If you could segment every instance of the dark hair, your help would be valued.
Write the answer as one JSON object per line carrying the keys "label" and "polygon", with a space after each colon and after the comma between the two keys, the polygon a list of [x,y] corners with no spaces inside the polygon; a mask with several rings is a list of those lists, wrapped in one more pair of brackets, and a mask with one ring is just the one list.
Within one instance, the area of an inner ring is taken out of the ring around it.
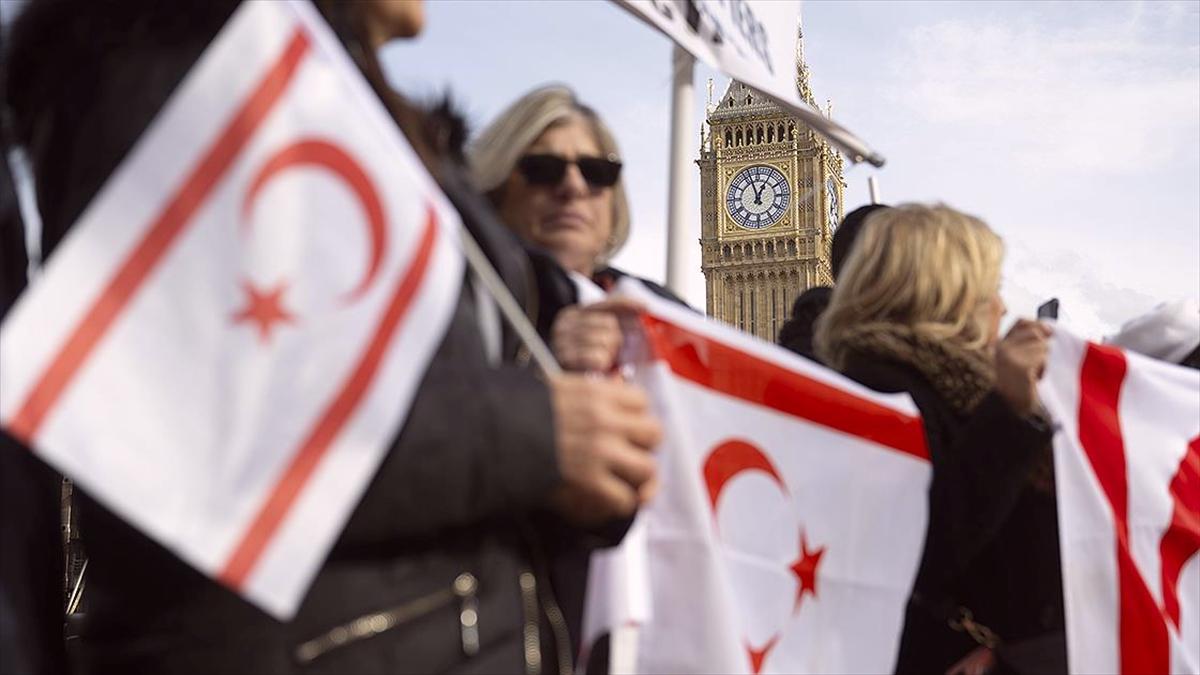
{"label": "dark hair", "polygon": [[42,225],[41,251],[46,259],[131,147],[200,54],[237,6],[236,0],[176,0],[168,4],[150,0],[78,2],[74,0],[31,0],[11,26],[6,40],[0,99],[10,106],[12,142],[24,148],[35,184]]}
{"label": "dark hair", "polygon": [[845,215],[841,223],[834,231],[831,248],[831,271],[835,282],[839,276],[840,271],[867,216],[876,211],[891,207],[881,204],[868,204],[857,208]]}

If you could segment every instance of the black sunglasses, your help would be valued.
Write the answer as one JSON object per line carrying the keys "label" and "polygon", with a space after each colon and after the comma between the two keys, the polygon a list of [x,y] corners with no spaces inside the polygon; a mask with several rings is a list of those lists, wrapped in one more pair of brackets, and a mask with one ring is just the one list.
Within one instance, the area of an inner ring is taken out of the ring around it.
{"label": "black sunglasses", "polygon": [[619,180],[622,163],[614,158],[607,158],[583,156],[571,161],[558,155],[546,154],[531,154],[522,157],[516,165],[522,175],[530,184],[544,186],[554,186],[559,185],[566,173],[568,164],[575,164],[586,182],[593,187],[612,187]]}

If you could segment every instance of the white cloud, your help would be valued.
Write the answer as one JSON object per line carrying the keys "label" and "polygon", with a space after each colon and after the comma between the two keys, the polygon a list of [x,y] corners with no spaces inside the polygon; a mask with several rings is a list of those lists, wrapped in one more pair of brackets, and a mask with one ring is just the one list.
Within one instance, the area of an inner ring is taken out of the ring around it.
{"label": "white cloud", "polygon": [[942,21],[913,28],[906,37],[906,53],[895,63],[896,99],[928,122],[960,128],[957,133],[972,132],[1007,151],[1024,169],[1049,174],[1066,170],[1106,173],[1133,173],[1158,167],[1178,156],[1191,156],[1200,139],[1197,121],[1200,117],[1200,49],[1193,36],[1164,40],[1172,22],[1197,22],[1196,5],[1183,4],[1148,7],[1128,4],[1126,14],[1101,22],[1065,26],[1004,15]]}
{"label": "white cloud", "polygon": [[1114,333],[1123,322],[1148,311],[1161,302],[1180,298],[1159,298],[1114,284],[1093,265],[1076,253],[1063,250],[1040,251],[1020,242],[1009,244],[1006,256],[1002,294],[1009,309],[1009,321],[1019,317],[1033,317],[1039,304],[1052,297],[1060,299],[1060,324],[1082,337],[1097,339]]}

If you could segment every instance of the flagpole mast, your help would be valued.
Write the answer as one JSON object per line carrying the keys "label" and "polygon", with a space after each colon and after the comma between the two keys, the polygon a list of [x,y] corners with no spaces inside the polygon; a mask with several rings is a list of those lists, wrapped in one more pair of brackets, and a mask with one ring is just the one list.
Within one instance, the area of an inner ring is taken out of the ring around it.
{"label": "flagpole mast", "polygon": [[694,243],[695,234],[688,218],[690,208],[694,203],[691,193],[691,164],[692,160],[689,144],[692,140],[694,85],[694,58],[682,47],[674,45],[672,57],[672,100],[667,218],[666,285],[669,289],[678,295],[684,296],[688,269],[685,265],[686,252]]}
{"label": "flagpole mast", "polygon": [[460,227],[461,239],[466,260],[473,273],[496,303],[502,315],[529,351],[532,359],[543,372],[549,375],[561,374],[562,370],[550,349],[541,338],[525,313],[473,237],[465,227]]}

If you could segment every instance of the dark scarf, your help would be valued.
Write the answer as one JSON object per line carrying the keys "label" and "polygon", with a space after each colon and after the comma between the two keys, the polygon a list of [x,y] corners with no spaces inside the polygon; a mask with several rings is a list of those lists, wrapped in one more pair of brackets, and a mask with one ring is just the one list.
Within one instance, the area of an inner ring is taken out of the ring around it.
{"label": "dark scarf", "polygon": [[992,388],[995,380],[992,360],[978,351],[969,349],[950,339],[937,339],[917,332],[907,326],[885,323],[870,323],[848,329],[840,338],[846,350],[909,366],[917,370],[937,392],[959,415],[966,416],[979,404]]}
{"label": "dark scarf", "polygon": [[[992,389],[995,381],[994,365],[991,359],[978,351],[966,348],[950,339],[938,339],[917,333],[911,327],[895,324],[872,323],[852,328],[843,333],[841,340],[846,350],[909,366],[917,370],[958,415],[966,419]],[[1029,484],[1042,493],[1051,493],[1054,488],[1052,455],[1049,446],[1034,464],[1028,477]]]}

